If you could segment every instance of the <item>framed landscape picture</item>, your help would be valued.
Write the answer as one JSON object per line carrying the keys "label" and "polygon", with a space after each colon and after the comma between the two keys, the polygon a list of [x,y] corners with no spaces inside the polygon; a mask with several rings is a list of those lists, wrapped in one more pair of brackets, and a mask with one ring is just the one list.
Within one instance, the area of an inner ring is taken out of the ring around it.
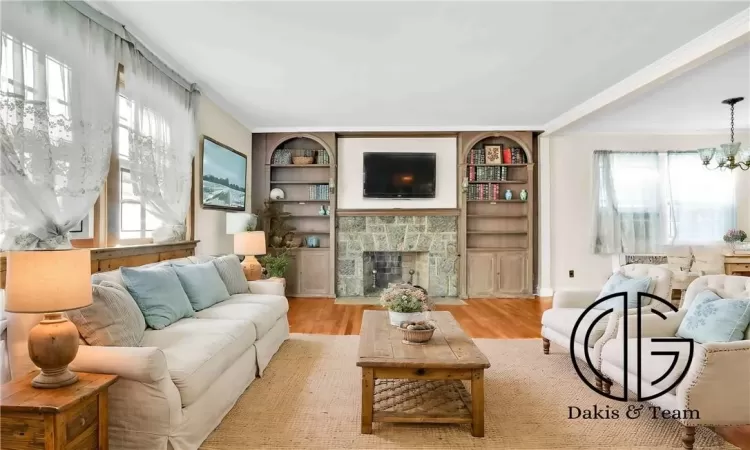
{"label": "framed landscape picture", "polygon": [[204,135],[202,141],[202,168],[201,172],[202,188],[202,207],[209,209],[219,209],[237,211],[245,211],[246,204],[247,157],[241,153]]}

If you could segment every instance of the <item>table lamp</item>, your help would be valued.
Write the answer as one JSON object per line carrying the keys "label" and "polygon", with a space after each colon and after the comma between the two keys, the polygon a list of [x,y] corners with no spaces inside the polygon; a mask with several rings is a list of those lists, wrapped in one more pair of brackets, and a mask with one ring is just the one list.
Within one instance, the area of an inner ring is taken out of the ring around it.
{"label": "table lamp", "polygon": [[87,306],[92,304],[91,263],[89,250],[38,250],[40,251],[7,252],[6,297],[5,311],[17,313],[44,313],[44,319],[31,329],[28,338],[28,347],[30,359],[42,372],[32,380],[32,386],[39,388],[57,388],[75,383],[78,379],[78,375],[68,370],[68,366],[75,358],[79,344],[79,334],[76,326],[67,319],[62,312]]}
{"label": "table lamp", "polygon": [[266,254],[265,232],[261,231],[251,231],[234,234],[234,254],[242,255],[246,256],[242,264],[243,271],[248,281],[260,280],[262,273],[262,267],[255,257],[257,255],[262,255]]}

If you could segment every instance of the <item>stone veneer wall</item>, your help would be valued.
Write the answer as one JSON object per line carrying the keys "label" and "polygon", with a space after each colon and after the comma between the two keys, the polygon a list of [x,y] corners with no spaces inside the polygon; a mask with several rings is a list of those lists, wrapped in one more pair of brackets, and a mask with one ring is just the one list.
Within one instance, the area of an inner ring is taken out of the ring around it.
{"label": "stone veneer wall", "polygon": [[336,289],[338,297],[364,296],[363,277],[363,251],[386,251],[427,252],[429,262],[428,293],[433,296],[458,296],[457,216],[344,216],[337,218],[337,232]]}

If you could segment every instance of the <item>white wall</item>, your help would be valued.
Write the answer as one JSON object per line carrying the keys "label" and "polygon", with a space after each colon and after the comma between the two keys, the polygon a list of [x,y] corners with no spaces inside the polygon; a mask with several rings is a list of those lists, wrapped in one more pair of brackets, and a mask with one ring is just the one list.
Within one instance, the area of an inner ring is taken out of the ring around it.
{"label": "white wall", "polygon": [[[453,137],[403,138],[350,138],[344,137],[337,140],[338,160],[338,177],[337,206],[341,209],[410,209],[457,208],[457,139]],[[372,199],[363,197],[363,156],[364,152],[395,152],[436,153],[436,196],[431,199]]]}
{"label": "white wall", "polygon": [[[541,242],[550,242],[550,262],[540,267],[542,275],[542,288],[563,289],[598,289],[612,272],[611,256],[594,255],[590,250],[592,221],[592,155],[595,150],[605,149],[627,151],[644,151],[691,150],[702,147],[715,146],[728,140],[727,133],[713,135],[645,135],[623,134],[575,134],[549,137],[549,158],[546,162],[544,156],[539,165],[549,164],[548,171],[541,171],[542,176],[549,172],[549,228],[541,230]],[[750,173],[739,171],[737,191],[738,226],[746,230],[750,228]],[[736,140],[750,144],[750,132],[737,134]],[[568,270],[575,270],[575,278],[568,278]],[[696,156],[696,165],[700,163]]]}
{"label": "white wall", "polygon": [[[214,103],[204,95],[201,99],[198,122],[199,133],[209,137],[248,156],[246,206],[250,211],[251,185],[251,159],[252,143],[250,131]],[[195,239],[200,240],[196,251],[197,255],[207,255],[231,253],[233,249],[233,240],[231,235],[227,235],[225,227],[227,212],[201,208],[201,182],[200,178],[201,170],[202,156],[199,151],[195,158],[194,169],[194,182],[195,186],[193,204],[195,211]]]}

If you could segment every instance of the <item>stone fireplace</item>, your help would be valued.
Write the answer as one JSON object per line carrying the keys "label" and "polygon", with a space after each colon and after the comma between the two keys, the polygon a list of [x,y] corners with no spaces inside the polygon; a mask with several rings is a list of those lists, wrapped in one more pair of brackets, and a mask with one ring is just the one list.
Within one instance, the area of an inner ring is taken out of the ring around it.
{"label": "stone fireplace", "polygon": [[410,281],[427,289],[429,295],[438,297],[457,296],[458,291],[457,216],[340,216],[337,220],[337,235],[336,288],[338,297],[377,296],[390,283]]}

